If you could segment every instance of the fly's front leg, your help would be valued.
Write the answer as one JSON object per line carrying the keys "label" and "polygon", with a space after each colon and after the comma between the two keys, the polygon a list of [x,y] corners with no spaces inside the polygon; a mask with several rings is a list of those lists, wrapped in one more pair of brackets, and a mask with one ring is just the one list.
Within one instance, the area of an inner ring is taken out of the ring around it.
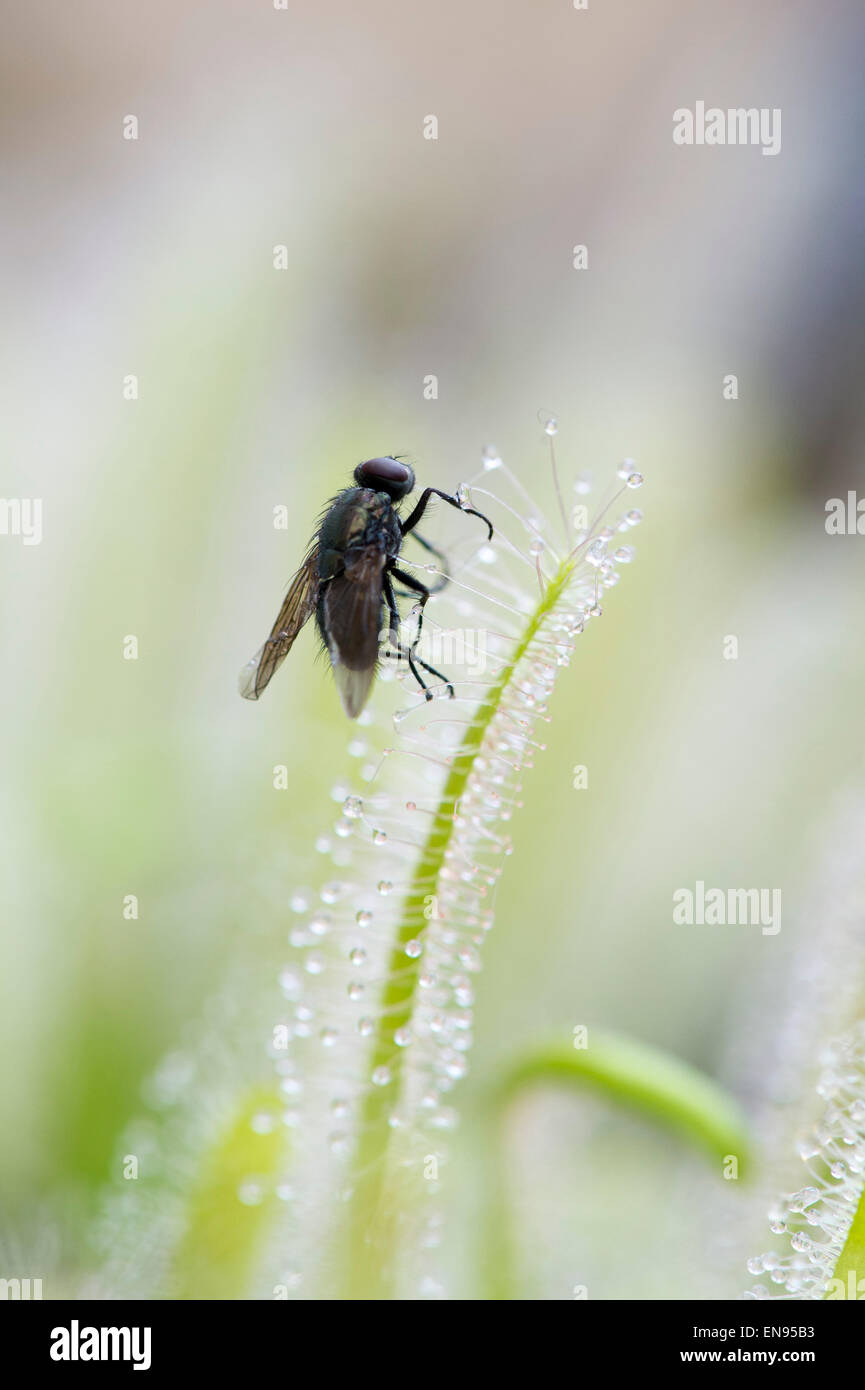
{"label": "fly's front leg", "polygon": [[463,513],[477,517],[483,521],[488,528],[488,539],[492,540],[494,532],[493,525],[486,516],[475,509],[463,506],[457,497],[436,488],[428,487],[424,491],[415,507],[406,521],[400,523],[403,535],[407,534],[413,530],[422,517],[432,496],[436,496]]}

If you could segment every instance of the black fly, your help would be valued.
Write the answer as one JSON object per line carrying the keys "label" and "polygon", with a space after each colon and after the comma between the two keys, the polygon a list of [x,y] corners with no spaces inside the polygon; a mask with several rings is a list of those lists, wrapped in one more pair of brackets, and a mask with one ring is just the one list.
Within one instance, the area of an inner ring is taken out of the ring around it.
{"label": "black fly", "polygon": [[[342,703],[349,718],[357,718],[366,703],[376,673],[381,629],[387,612],[390,639],[397,659],[405,660],[429,700],[432,695],[418,667],[444,682],[451,698],[454,691],[443,675],[416,655],[422,624],[422,610],[433,591],[397,565],[404,537],[420,522],[432,495],[481,520],[493,536],[493,526],[483,514],[460,504],[458,498],[435,488],[426,488],[408,517],[402,521],[396,506],[415,488],[414,472],[408,465],[390,456],[363,461],[354,471],[355,486],[344,489],[332,501],[304,561],[291,583],[269,638],[241,674],[240,691],[244,697],[257,700],[284,659],[305,622],[315,613],[318,629],[330,657]],[[399,634],[400,618],[393,586],[394,578],[416,597],[421,611],[416,635],[409,648],[402,645]],[[417,536],[427,549],[435,549]]]}

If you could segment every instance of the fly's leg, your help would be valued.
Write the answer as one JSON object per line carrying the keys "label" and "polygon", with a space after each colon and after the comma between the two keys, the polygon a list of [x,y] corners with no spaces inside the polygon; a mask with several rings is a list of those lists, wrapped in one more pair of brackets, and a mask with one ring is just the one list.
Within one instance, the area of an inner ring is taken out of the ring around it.
{"label": "fly's leg", "polygon": [[[384,656],[399,660],[406,660],[413,675],[424,692],[426,700],[433,700],[433,694],[419,673],[418,666],[434,676],[444,684],[449,698],[454,698],[454,688],[442,673],[415,654],[420,636],[421,624],[419,623],[417,635],[409,648],[403,647],[399,634],[400,617],[389,572],[383,574],[383,591],[389,614],[389,632],[391,641],[397,650],[393,653],[383,653]],[[394,574],[409,588],[420,596],[421,610],[431,592],[412,577],[394,567],[390,572]]]}
{"label": "fly's leg", "polygon": [[411,646],[411,653],[415,653],[420,640],[423,624],[423,611],[428,600],[431,595],[431,590],[420,581],[394,565],[389,572],[402,583],[403,583],[410,592],[418,596],[418,604],[419,610],[417,631]]}
{"label": "fly's leg", "polygon": [[445,684],[449,698],[454,698],[454,687],[441,672],[415,655],[422,634],[423,622],[423,610],[433,591],[411,575],[394,565],[390,572],[412,592],[418,596],[418,602],[419,610],[417,631],[410,650],[412,657],[429,672],[434,675]]}
{"label": "fly's leg", "polygon": [[492,540],[494,532],[493,525],[485,515],[472,508],[462,506],[458,498],[436,488],[428,487],[424,491],[415,507],[410,515],[404,522],[400,522],[402,533],[406,535],[413,530],[422,517],[432,495],[436,496],[463,513],[477,517],[483,521],[488,527],[488,539]]}
{"label": "fly's leg", "polygon": [[[415,540],[438,560],[442,572],[434,584],[428,586],[430,594],[436,594],[442,591],[448,584],[451,578],[447,557],[444,552],[430,542],[414,529],[411,534]],[[399,596],[407,596],[403,594]]]}

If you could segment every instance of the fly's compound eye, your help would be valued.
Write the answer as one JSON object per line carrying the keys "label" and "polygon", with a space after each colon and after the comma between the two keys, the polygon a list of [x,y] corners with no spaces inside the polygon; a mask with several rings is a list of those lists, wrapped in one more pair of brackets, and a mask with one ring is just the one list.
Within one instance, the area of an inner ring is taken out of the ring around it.
{"label": "fly's compound eye", "polygon": [[355,470],[355,480],[360,486],[372,488],[388,493],[393,498],[405,497],[414,488],[414,474],[409,466],[391,457],[379,457],[362,462]]}

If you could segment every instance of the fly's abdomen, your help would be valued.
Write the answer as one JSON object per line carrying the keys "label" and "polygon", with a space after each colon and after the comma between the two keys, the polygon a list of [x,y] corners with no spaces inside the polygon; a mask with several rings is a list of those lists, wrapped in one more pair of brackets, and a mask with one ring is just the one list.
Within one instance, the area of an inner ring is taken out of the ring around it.
{"label": "fly's abdomen", "polygon": [[323,581],[317,614],[318,625],[330,657],[338,689],[347,713],[353,718],[359,714],[367,700],[377,669],[383,605],[383,576],[386,554],[379,545],[353,546],[342,552],[323,552],[322,561],[330,572],[330,577]]}

